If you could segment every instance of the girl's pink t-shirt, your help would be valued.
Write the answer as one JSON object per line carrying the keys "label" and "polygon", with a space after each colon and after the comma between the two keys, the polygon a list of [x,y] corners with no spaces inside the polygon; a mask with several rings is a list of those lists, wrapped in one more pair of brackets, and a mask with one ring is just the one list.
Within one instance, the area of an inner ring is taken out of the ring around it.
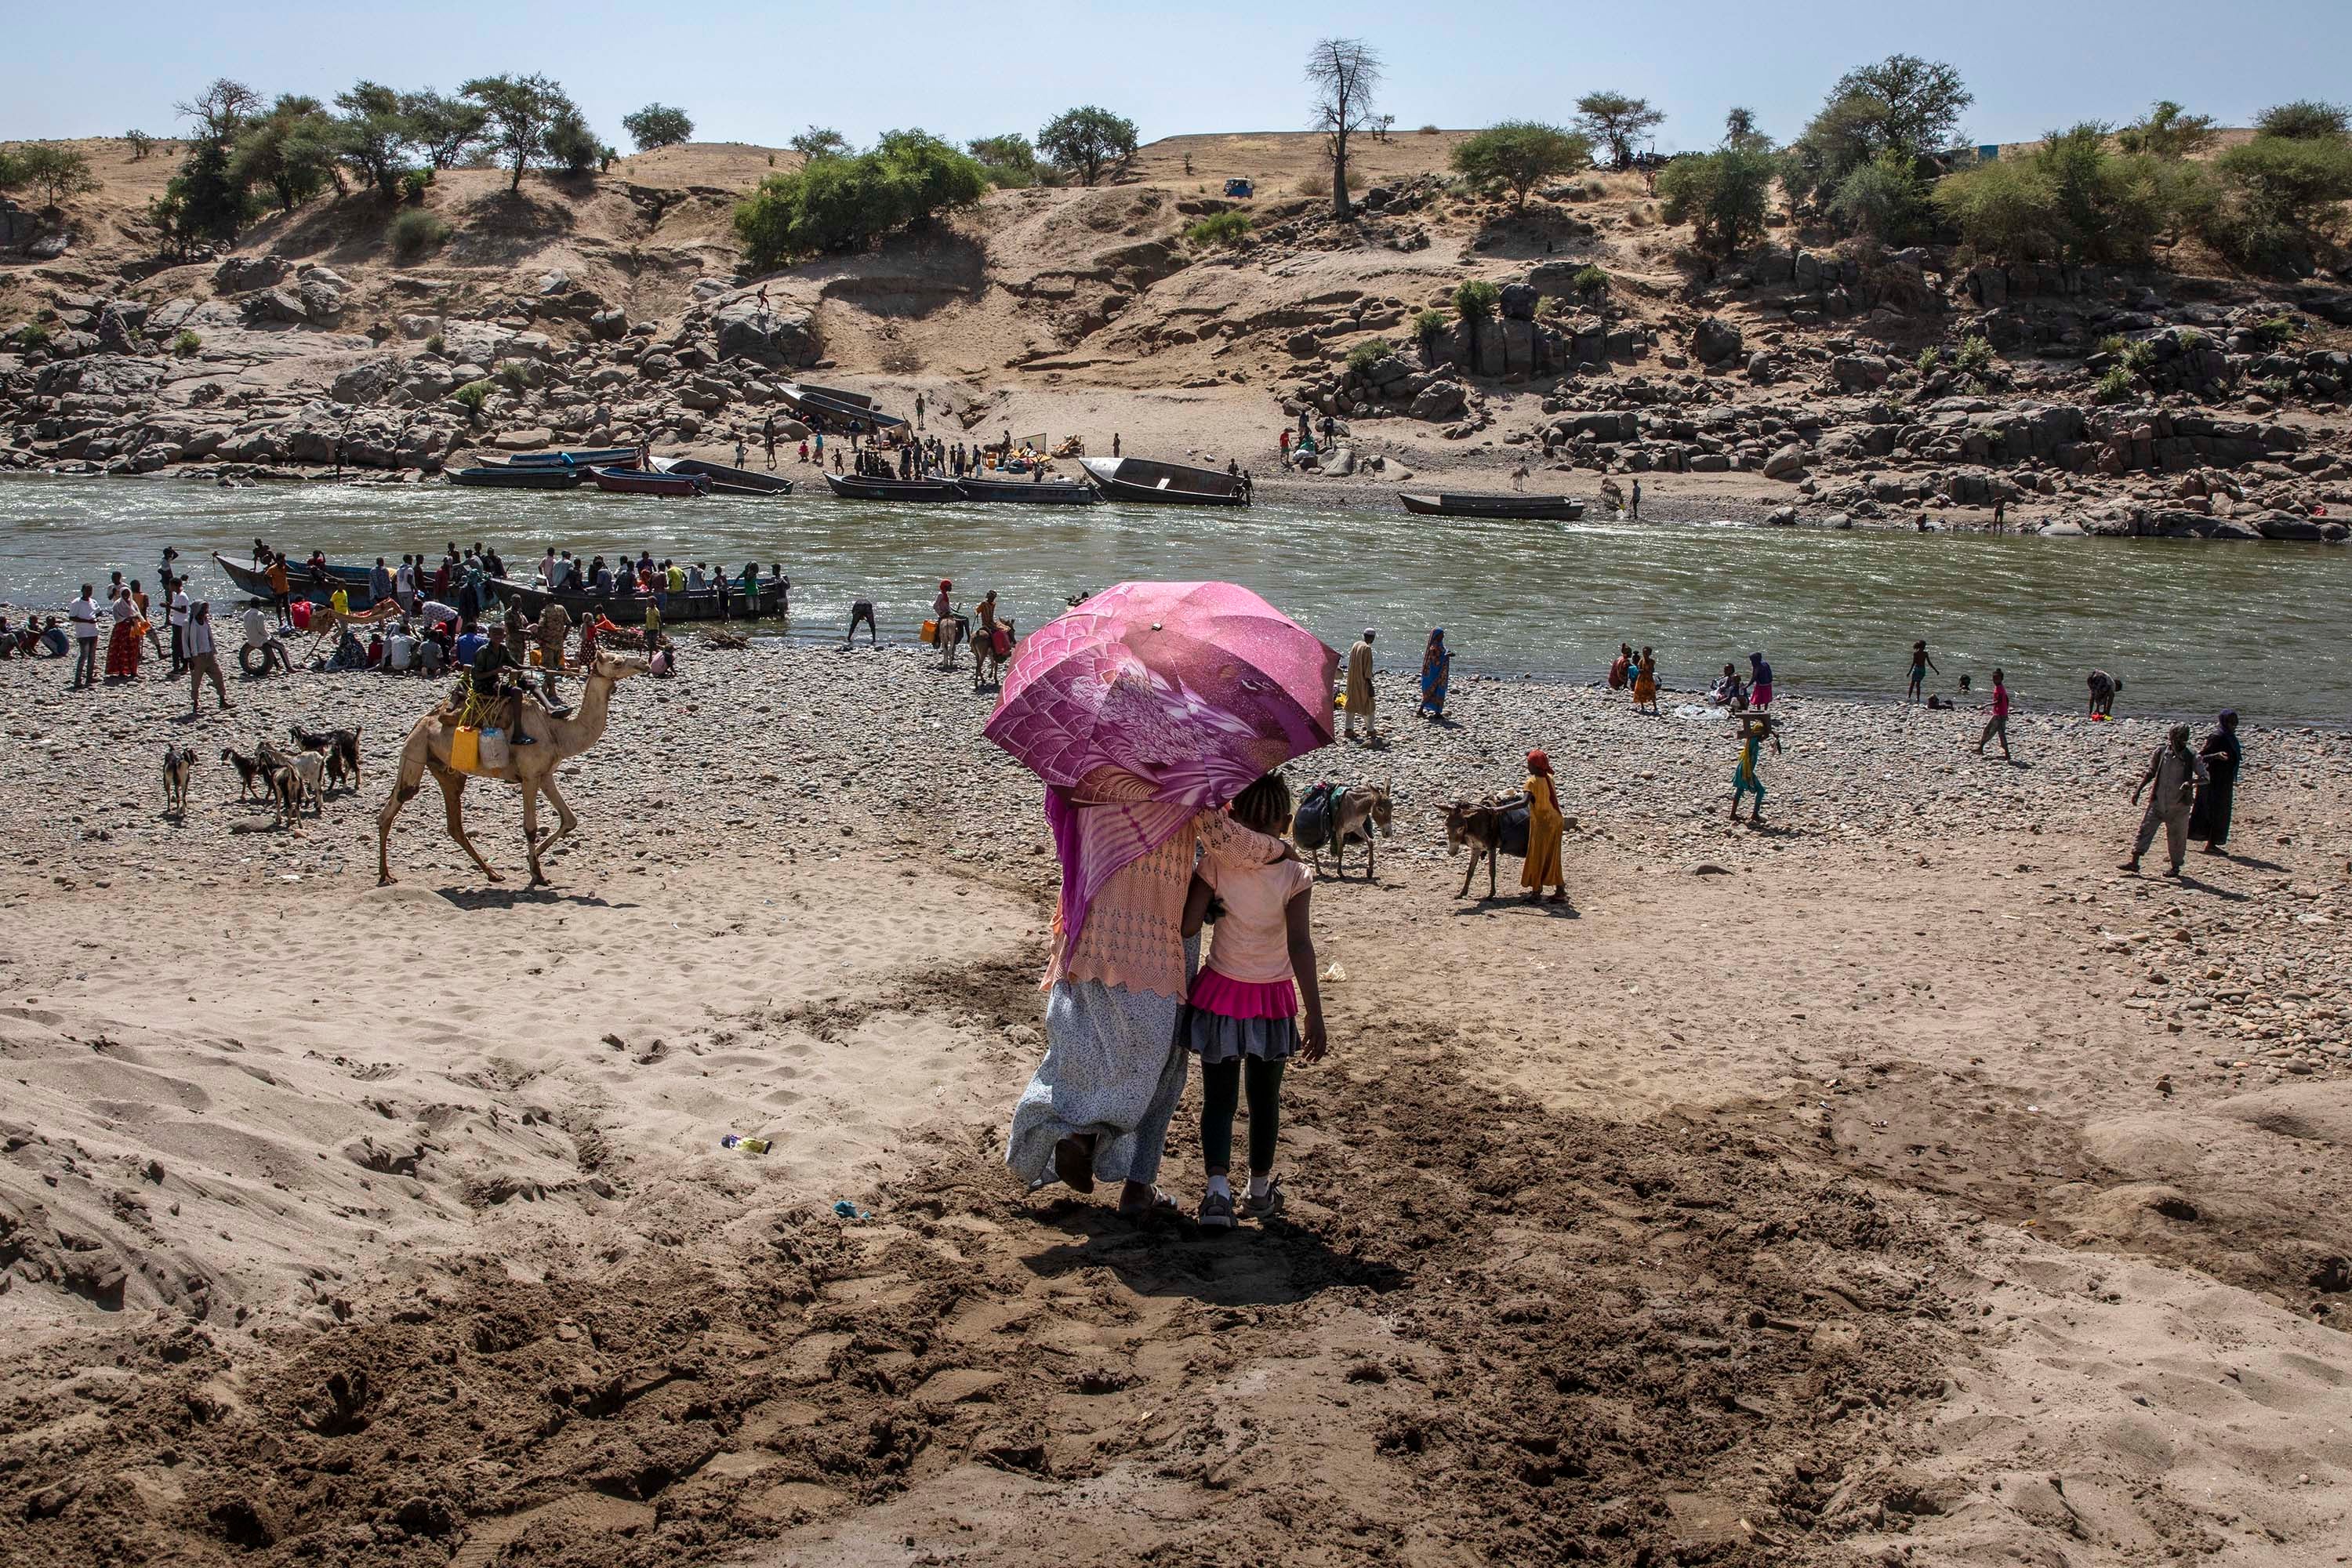
{"label": "girl's pink t-shirt", "polygon": [[1266,865],[1243,866],[1211,857],[1202,860],[1197,871],[1223,902],[1226,912],[1215,922],[1207,967],[1235,981],[1255,984],[1286,982],[1294,978],[1288,950],[1286,905],[1312,884],[1308,868],[1292,858]]}
{"label": "girl's pink t-shirt", "polygon": [[1996,684],[1993,689],[1992,714],[1997,717],[2006,716],[2010,710],[2010,700],[2007,688],[2001,684]]}

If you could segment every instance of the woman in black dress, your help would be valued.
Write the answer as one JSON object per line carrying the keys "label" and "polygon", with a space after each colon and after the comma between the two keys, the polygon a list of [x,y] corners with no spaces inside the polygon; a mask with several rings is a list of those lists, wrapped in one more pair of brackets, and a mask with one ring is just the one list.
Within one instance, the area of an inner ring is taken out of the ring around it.
{"label": "woman in black dress", "polygon": [[2192,837],[2203,837],[2208,854],[2221,854],[2228,838],[2233,805],[2234,785],[2242,763],[2242,745],[2237,734],[2238,716],[2234,710],[2225,710],[2219,716],[2219,729],[2205,739],[2200,749],[2209,772],[2209,781],[2199,789],[2192,810],[2189,832]]}

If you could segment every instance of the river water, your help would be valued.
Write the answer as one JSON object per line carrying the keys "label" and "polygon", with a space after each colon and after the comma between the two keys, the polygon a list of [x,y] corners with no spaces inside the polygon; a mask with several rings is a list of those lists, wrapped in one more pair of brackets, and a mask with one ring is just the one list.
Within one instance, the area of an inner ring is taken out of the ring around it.
{"label": "river water", "polygon": [[1413,667],[1429,627],[1443,625],[1457,652],[1456,671],[1597,678],[1622,640],[1655,645],[1668,688],[1699,688],[1727,660],[1764,650],[1784,691],[1900,696],[1910,641],[1927,637],[1947,689],[1966,670],[1982,691],[2000,663],[2022,706],[2080,707],[2084,672],[2098,666],[2125,679],[2124,710],[2190,713],[2235,705],[2252,721],[2341,724],[2352,718],[2352,662],[2342,643],[2352,619],[2352,549],[2312,544],[2240,544],[1780,529],[1690,522],[1478,523],[1268,500],[1244,511],[1143,507],[885,506],[811,496],[681,502],[586,493],[488,492],[433,484],[378,488],[311,484],[226,489],[196,481],[19,478],[0,480],[0,601],[59,608],[80,583],[115,570],[152,581],[163,546],[174,544],[212,598],[232,597],[207,551],[244,562],[257,535],[300,558],[316,547],[344,562],[487,542],[526,572],[548,543],[579,552],[780,563],[793,582],[792,619],[772,629],[799,640],[838,637],[853,598],[874,598],[887,635],[910,636],[944,574],[965,603],[995,587],[1005,613],[1027,629],[1061,610],[1068,595],[1131,577],[1231,580],[1249,585],[1342,648],[1366,626],[1379,627],[1382,666]]}

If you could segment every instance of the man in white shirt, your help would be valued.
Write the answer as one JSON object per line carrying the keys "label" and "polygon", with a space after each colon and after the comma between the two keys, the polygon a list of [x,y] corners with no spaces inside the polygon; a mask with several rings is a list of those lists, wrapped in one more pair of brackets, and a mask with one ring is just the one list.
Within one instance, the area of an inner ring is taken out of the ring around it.
{"label": "man in white shirt", "polygon": [[244,614],[243,624],[247,647],[259,647],[263,652],[265,672],[274,666],[291,671],[290,658],[276,636],[274,628],[258,606],[249,605]]}
{"label": "man in white shirt", "polygon": [[395,597],[404,609],[414,611],[415,598],[416,574],[411,557],[404,554],[402,564],[395,576]]}
{"label": "man in white shirt", "polygon": [[93,584],[82,584],[79,596],[69,605],[67,614],[71,623],[77,648],[76,665],[69,689],[79,689],[95,684],[97,678],[96,658],[99,635],[99,606],[95,604]]}
{"label": "man in white shirt", "polygon": [[541,583],[551,588],[557,586],[556,575],[558,569],[558,559],[554,548],[549,546],[541,563],[540,574]]}
{"label": "man in white shirt", "polygon": [[393,633],[386,640],[385,667],[394,673],[407,673],[413,661],[415,647],[415,639],[404,626]]}
{"label": "man in white shirt", "polygon": [[167,623],[170,628],[172,665],[169,674],[174,679],[185,672],[187,661],[185,649],[186,629],[189,624],[191,600],[185,590],[186,578],[172,578],[167,581]]}

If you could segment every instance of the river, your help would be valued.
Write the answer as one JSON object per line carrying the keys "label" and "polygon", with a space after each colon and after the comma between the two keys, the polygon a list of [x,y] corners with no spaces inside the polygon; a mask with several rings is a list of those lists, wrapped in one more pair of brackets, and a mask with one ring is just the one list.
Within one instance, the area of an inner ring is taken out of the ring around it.
{"label": "river", "polygon": [[1623,640],[1655,645],[1669,688],[1701,687],[1725,661],[1764,650],[1784,692],[1900,696],[1910,641],[1927,637],[1946,689],[1965,670],[1982,690],[2001,664],[2021,707],[2079,707],[2084,672],[2097,666],[2124,678],[2126,710],[2196,713],[2235,705],[2252,721],[2342,724],[2352,713],[2352,667],[2341,641],[2352,616],[2352,549],[2312,544],[2235,544],[1598,521],[1572,525],[1460,521],[1269,500],[1247,510],[886,506],[813,497],[680,502],[597,495],[317,484],[226,489],[195,481],[14,478],[0,481],[0,601],[59,608],[79,584],[115,570],[152,581],[163,546],[176,545],[210,597],[232,596],[206,552],[245,560],[257,535],[302,558],[314,547],[342,562],[485,541],[526,572],[545,546],[730,563],[780,563],[793,583],[792,620],[775,630],[802,641],[838,637],[853,598],[873,597],[887,634],[909,635],[944,574],[966,601],[995,587],[1006,613],[1027,628],[1059,612],[1069,594],[1130,577],[1226,579],[1250,585],[1340,648],[1374,626],[1384,667],[1412,667],[1430,626],[1444,626],[1464,672],[1595,679]]}

